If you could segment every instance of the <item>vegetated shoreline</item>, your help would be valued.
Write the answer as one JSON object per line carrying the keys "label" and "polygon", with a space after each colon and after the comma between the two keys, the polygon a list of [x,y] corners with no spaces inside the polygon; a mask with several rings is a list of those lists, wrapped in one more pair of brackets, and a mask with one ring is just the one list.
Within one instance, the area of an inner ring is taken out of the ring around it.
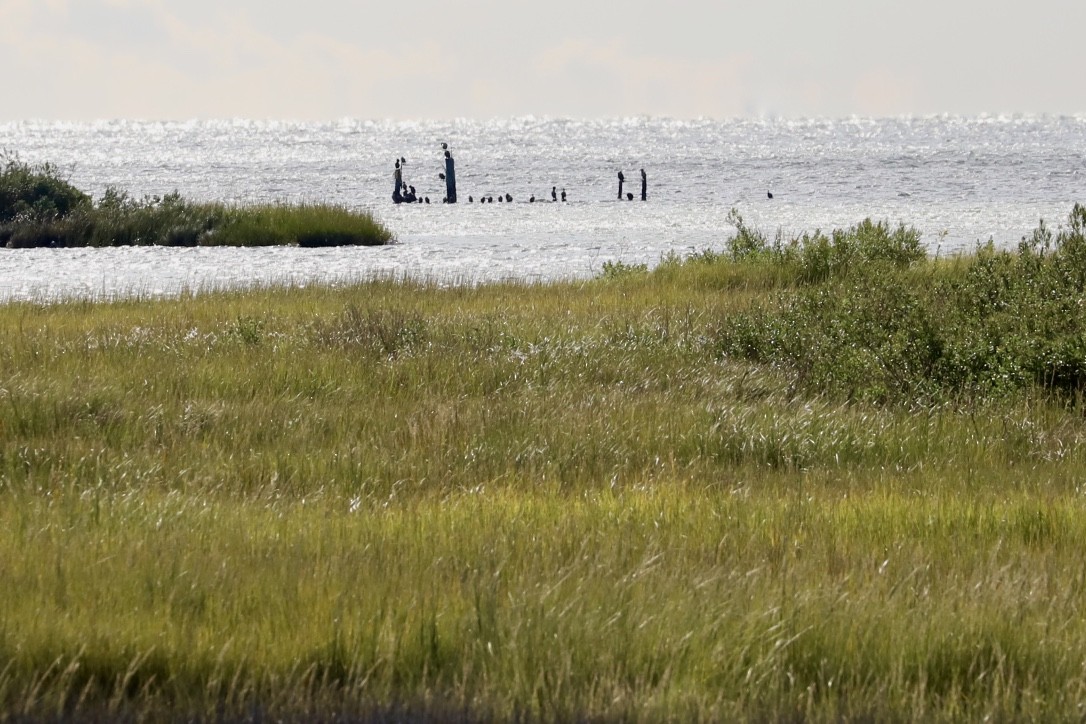
{"label": "vegetated shoreline", "polygon": [[185,200],[177,193],[135,199],[111,186],[98,201],[68,183],[52,164],[29,165],[8,154],[0,154],[0,246],[11,248],[128,246],[135,245],[184,246],[262,246],[294,244],[305,247],[355,245],[372,246],[392,243],[394,235],[368,213],[354,211],[339,205],[310,203],[294,204],[266,204],[240,207],[219,203],[196,203]]}
{"label": "vegetated shoreline", "polygon": [[738,232],[726,252],[667,259],[654,269],[611,263],[597,279],[577,283],[456,287],[387,279],[348,287],[223,292],[156,301],[0,305],[0,665],[0,713],[18,719],[353,720],[880,720],[1077,719],[1086,700],[1086,519],[1080,514],[1086,481],[1086,314],[1086,209],[1076,206],[1059,234],[1041,226],[1016,249],[936,261],[922,254],[915,231],[873,223],[776,244],[734,217]]}

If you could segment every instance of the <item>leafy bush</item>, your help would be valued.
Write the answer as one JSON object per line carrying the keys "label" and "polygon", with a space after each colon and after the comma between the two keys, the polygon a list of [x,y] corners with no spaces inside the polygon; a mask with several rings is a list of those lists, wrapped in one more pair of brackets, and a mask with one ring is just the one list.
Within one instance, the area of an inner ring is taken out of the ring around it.
{"label": "leafy bush", "polygon": [[835,230],[829,238],[817,230],[813,235],[805,234],[781,252],[786,262],[795,268],[795,273],[802,282],[811,283],[823,281],[835,275],[847,272],[856,265],[885,262],[898,267],[906,267],[923,259],[926,254],[920,240],[922,235],[916,230],[902,225],[892,231],[886,222],[877,222],[867,219],[847,230]]}
{"label": "leafy bush", "polygon": [[729,250],[733,261],[737,261],[765,255],[771,251],[768,241],[763,233],[747,225],[745,221],[737,209],[732,208],[726,218],[726,222],[736,227],[737,232],[729,244]]}
{"label": "leafy bush", "polygon": [[648,268],[646,264],[630,264],[620,261],[607,261],[603,263],[601,273],[602,278],[610,280],[624,279],[629,277],[646,275],[648,272]]}
{"label": "leafy bush", "polygon": [[90,197],[77,189],[61,177],[58,169],[51,164],[30,165],[22,162],[13,154],[3,151],[0,155],[0,225],[15,221],[42,221],[62,218],[78,209],[84,208],[90,204]]}
{"label": "leafy bush", "polygon": [[801,288],[783,292],[774,304],[745,311],[721,325],[717,338],[722,353],[789,369],[796,385],[853,399],[885,400],[1002,395],[1033,387],[1078,399],[1086,389],[1086,313],[1086,208],[1075,205],[1066,228],[1054,238],[1043,224],[1015,250],[998,251],[990,244],[977,250],[975,257],[949,266],[933,260],[920,269],[914,265],[921,251],[914,231],[865,222],[846,232],[805,237],[777,257],[780,264],[795,266]]}
{"label": "leafy bush", "polygon": [[737,209],[732,209],[727,218],[728,223],[736,227],[736,235],[729,241],[729,256],[734,263],[772,263],[800,283],[817,283],[848,270],[855,265],[876,262],[887,262],[898,267],[906,267],[925,258],[926,254],[921,242],[921,235],[916,229],[902,225],[893,230],[886,222],[877,222],[867,219],[848,229],[835,230],[828,236],[820,231],[805,233],[785,243],[780,235],[771,243],[764,233],[749,226]]}

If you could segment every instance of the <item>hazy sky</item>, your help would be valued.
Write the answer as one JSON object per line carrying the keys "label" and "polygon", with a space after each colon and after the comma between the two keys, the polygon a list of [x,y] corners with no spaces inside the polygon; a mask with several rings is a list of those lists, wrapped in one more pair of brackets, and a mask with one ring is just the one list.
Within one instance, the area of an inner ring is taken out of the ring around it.
{"label": "hazy sky", "polygon": [[901,115],[1007,113],[1086,114],[1086,3],[1081,0],[514,0],[305,0],[0,0],[0,64],[7,78],[0,92],[0,120],[138,118],[394,119],[517,116],[581,117],[647,115],[681,117]]}

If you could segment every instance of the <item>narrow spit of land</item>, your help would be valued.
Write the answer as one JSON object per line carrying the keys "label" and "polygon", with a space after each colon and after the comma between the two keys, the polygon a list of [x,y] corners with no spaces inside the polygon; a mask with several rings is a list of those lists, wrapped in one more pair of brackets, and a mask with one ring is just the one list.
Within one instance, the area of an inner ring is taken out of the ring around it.
{"label": "narrow spit of land", "polygon": [[0,713],[20,721],[73,718],[235,720],[841,720],[1078,719],[1086,702],[1086,454],[1082,391],[1086,382],[1086,210],[1077,207],[1059,235],[1041,227],[1016,250],[939,261],[923,257],[914,231],[865,222],[852,229],[774,244],[741,223],[728,253],[665,260],[653,271],[614,264],[589,283],[448,288],[377,280],[347,289],[276,289],[163,300],[0,306]]}
{"label": "narrow spit of land", "polygon": [[30,165],[7,153],[0,153],[0,247],[15,248],[56,247],[98,247],[139,245],[176,246],[254,246],[295,245],[310,247],[355,245],[374,246],[392,242],[392,233],[369,214],[336,205],[311,203],[234,206],[221,203],[194,203],[176,193],[135,199],[117,188],[109,188],[98,201],[70,184],[52,164]]}

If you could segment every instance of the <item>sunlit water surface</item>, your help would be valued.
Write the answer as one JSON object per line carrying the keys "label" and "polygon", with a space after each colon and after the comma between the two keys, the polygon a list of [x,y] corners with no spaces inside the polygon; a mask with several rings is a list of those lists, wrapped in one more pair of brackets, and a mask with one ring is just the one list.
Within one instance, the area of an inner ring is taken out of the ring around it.
{"label": "sunlit water surface", "polygon": [[[644,118],[585,121],[534,119],[440,122],[372,122],[349,120],[326,123],[234,121],[57,123],[31,122],[0,124],[0,146],[26,162],[54,162],[75,185],[97,197],[110,185],[137,197],[178,191],[187,199],[238,203],[320,201],[371,211],[396,234],[397,244],[382,248],[304,249],[149,248],[0,250],[0,300],[169,295],[181,292],[269,284],[334,284],[380,276],[425,278],[451,284],[506,280],[542,281],[592,276],[608,261],[652,265],[668,254],[723,249],[734,230],[726,219],[732,207],[769,236],[846,227],[866,218],[916,226],[933,255],[971,249],[987,240],[1010,247],[1043,219],[1058,228],[1076,202],[1086,202],[1086,116],[891,119],[683,121]],[[406,157],[405,180],[434,203],[394,206],[391,201],[393,160]],[[456,160],[459,205],[442,205],[441,142],[448,142]],[[625,172],[627,190],[639,194],[641,167],[648,173],[648,202],[617,202],[617,171]],[[468,195],[512,194],[514,203],[467,204]],[[527,203],[530,196],[549,201],[552,186],[567,192],[569,203]]]}

